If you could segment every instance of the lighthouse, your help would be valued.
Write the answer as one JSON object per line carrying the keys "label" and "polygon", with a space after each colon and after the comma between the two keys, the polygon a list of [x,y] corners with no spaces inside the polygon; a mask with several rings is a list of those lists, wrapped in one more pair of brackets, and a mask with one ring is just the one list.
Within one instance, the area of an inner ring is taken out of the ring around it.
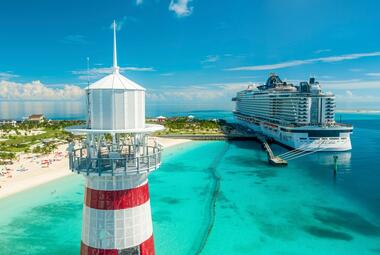
{"label": "lighthouse", "polygon": [[88,109],[88,116],[86,125],[66,128],[66,130],[74,134],[82,134],[85,138],[80,142],[70,144],[68,149],[69,153],[69,165],[71,170],[83,175],[85,179],[85,190],[83,212],[82,233],[80,255],[155,255],[154,247],[152,222],[148,181],[148,175],[160,166],[162,149],[159,144],[149,139],[148,134],[164,129],[159,125],[145,123],[145,89],[139,85],[120,74],[117,62],[116,35],[116,25],[114,21],[113,28],[113,62],[112,73],[90,85],[85,89]]}

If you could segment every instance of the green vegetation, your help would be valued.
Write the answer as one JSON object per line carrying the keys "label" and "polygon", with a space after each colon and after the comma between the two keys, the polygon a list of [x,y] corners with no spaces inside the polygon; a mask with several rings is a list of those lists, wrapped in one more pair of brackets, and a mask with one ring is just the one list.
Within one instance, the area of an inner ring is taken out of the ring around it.
{"label": "green vegetation", "polygon": [[42,129],[43,130],[61,130],[66,127],[75,125],[79,125],[84,124],[84,121],[78,120],[53,120],[49,121],[45,121],[40,123],[39,122],[31,121],[24,121],[14,126],[10,124],[5,124],[0,126],[0,130],[6,133],[8,133],[13,130],[16,132],[25,131],[38,130]]}
{"label": "green vegetation", "polygon": [[[39,123],[37,122],[25,121],[14,126],[12,125],[0,125],[0,162],[15,159],[18,153],[25,152],[30,152],[38,154],[48,154],[56,149],[57,143],[71,140],[75,138],[72,134],[64,131],[65,127],[84,124],[84,121],[76,121],[63,120],[59,121],[47,121]],[[166,128],[164,131],[158,132],[154,135],[219,135],[223,134],[222,129],[223,121],[209,120],[190,119],[186,117],[179,117],[175,118],[168,118],[163,124]]]}
{"label": "green vegetation", "polygon": [[50,153],[56,149],[57,149],[57,146],[53,143],[48,143],[47,145],[43,146],[37,145],[37,146],[33,148],[32,152],[38,154],[46,154]]}
{"label": "green vegetation", "polygon": [[74,138],[72,134],[64,131],[65,127],[83,124],[85,123],[82,121],[72,121],[65,120],[61,121],[48,121],[40,123],[36,122],[26,121],[20,123],[15,126],[11,125],[0,125],[0,131],[1,137],[0,144],[0,161],[13,159],[16,157],[16,153],[23,152],[31,152],[41,154],[46,154],[52,152],[56,147],[56,142],[64,142]]}
{"label": "green vegetation", "polygon": [[1,152],[0,153],[0,159],[5,160],[12,160],[16,158],[16,154],[15,153]]}
{"label": "green vegetation", "polygon": [[167,119],[162,123],[165,127],[165,131],[157,132],[156,135],[218,135],[222,134],[221,127],[221,122],[214,120],[208,120],[190,119],[186,117],[179,117]]}

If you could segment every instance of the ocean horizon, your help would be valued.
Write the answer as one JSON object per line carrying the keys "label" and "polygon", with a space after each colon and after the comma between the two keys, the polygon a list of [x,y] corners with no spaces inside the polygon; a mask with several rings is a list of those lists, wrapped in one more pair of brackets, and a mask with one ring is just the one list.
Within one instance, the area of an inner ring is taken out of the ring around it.
{"label": "ocean horizon", "polygon": [[[54,120],[86,120],[86,104],[80,101],[63,101],[59,102],[55,101],[47,101],[43,102],[39,101],[2,101],[0,104],[0,119],[7,119],[20,120],[33,114],[43,114],[46,118]],[[205,109],[203,105],[192,105],[176,106],[174,111],[172,105],[149,105],[148,103],[146,111],[146,118],[154,118],[161,115],[169,117],[184,116],[192,115],[199,119],[224,119],[228,121],[233,121],[232,108],[230,109],[211,108]],[[356,110],[343,108],[336,110],[336,119],[339,121],[346,113],[365,114],[376,114],[380,113],[380,109],[368,109]]]}

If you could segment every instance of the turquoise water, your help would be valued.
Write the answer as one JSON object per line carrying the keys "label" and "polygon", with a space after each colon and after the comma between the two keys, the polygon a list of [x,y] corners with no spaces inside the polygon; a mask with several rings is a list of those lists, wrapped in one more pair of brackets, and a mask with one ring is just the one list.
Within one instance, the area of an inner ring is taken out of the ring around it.
{"label": "turquoise water", "polygon": [[[166,150],[162,167],[150,176],[150,188],[156,250],[158,255],[193,254],[293,254],[380,254],[380,168],[378,164],[380,148],[380,115],[356,114],[344,114],[342,119],[355,125],[355,131],[352,137],[353,152],[336,153],[339,157],[338,176],[333,178],[333,153],[320,153],[291,161],[287,168],[275,168],[266,165],[266,156],[256,142],[194,142]],[[81,212],[83,196],[83,181],[81,176],[73,175],[0,201],[0,254],[78,254],[81,228]],[[286,150],[274,145],[275,153]]]}

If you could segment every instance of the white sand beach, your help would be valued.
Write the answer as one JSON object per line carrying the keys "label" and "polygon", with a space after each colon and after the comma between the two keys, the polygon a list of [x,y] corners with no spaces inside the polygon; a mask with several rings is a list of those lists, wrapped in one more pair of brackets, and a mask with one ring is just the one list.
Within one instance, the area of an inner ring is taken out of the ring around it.
{"label": "white sand beach", "polygon": [[[66,153],[67,144],[57,146],[59,147],[51,154],[37,157],[36,155],[29,153],[19,154],[19,160],[15,160],[13,165],[0,166],[0,173],[4,173],[0,177],[0,199],[26,190],[71,174],[73,174],[69,169],[68,164],[67,151]],[[170,147],[191,141],[192,140],[186,139],[160,138],[153,137],[165,148]]]}
{"label": "white sand beach", "polygon": [[64,144],[59,146],[52,154],[38,156],[31,153],[25,153],[19,154],[19,160],[14,160],[12,165],[0,166],[0,173],[4,174],[0,178],[0,198],[6,197],[21,191],[25,190],[70,174],[72,173],[68,169],[68,162],[66,149],[68,145]]}
{"label": "white sand beach", "polygon": [[173,147],[174,146],[188,142],[192,141],[189,139],[174,138],[152,137],[152,138],[157,140],[157,142],[163,146],[165,148]]}

